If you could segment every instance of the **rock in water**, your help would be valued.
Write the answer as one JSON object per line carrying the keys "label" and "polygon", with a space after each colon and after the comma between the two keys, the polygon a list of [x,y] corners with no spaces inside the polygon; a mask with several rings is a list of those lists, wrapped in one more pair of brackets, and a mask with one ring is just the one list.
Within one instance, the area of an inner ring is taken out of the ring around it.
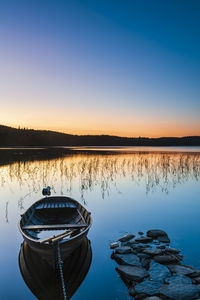
{"label": "rock in water", "polygon": [[125,235],[118,239],[118,241],[122,242],[126,242],[134,238],[136,236],[132,234],[128,234],[126,235]]}
{"label": "rock in water", "polygon": [[163,254],[165,255],[159,255],[154,257],[154,260],[159,263],[162,264],[167,264],[178,263],[179,261],[179,259],[175,256],[171,255],[167,255]]}
{"label": "rock in water", "polygon": [[140,260],[137,255],[133,254],[129,253],[131,254],[115,254],[111,257],[114,259],[119,263],[117,264],[128,265],[142,267]]}
{"label": "rock in water", "polygon": [[169,247],[167,248],[166,246],[165,251],[172,254],[178,254],[182,251],[181,250]]}
{"label": "rock in water", "polygon": [[159,293],[159,288],[160,290],[161,283],[148,280],[144,280],[143,282],[136,285],[135,285],[134,289],[135,288],[136,293],[141,294],[145,294],[149,296],[150,295],[154,295]]}
{"label": "rock in water", "polygon": [[121,254],[125,254],[133,252],[132,251],[132,249],[131,248],[127,246],[125,246],[121,247],[115,248],[115,253]]}
{"label": "rock in water", "polygon": [[117,242],[112,243],[110,245],[110,249],[114,249],[118,247],[119,247],[119,243]]}
{"label": "rock in water", "polygon": [[199,294],[199,290],[198,286],[191,284],[172,283],[171,283],[167,285],[166,284],[161,287],[160,290],[160,294],[175,300],[185,300],[194,299],[198,299]]}
{"label": "rock in water", "polygon": [[190,267],[181,265],[175,265],[171,264],[173,265],[167,265],[167,266],[172,273],[175,273],[181,275],[194,276],[198,273],[198,271]]}
{"label": "rock in water", "polygon": [[148,255],[153,256],[158,255],[163,253],[162,249],[156,249],[158,248],[154,249],[146,249],[142,252]]}
{"label": "rock in water", "polygon": [[148,297],[145,297],[144,300],[162,300],[160,297],[156,296],[152,296]]}
{"label": "rock in water", "polygon": [[165,282],[168,284],[191,284],[192,282],[192,280],[188,277],[184,275],[180,275],[174,274],[170,277],[165,279]]}
{"label": "rock in water", "polygon": [[162,230],[156,229],[151,230],[147,231],[147,236],[153,238],[153,239],[157,239],[157,237],[166,236],[168,236],[167,233]]}
{"label": "rock in water", "polygon": [[141,243],[148,243],[152,242],[152,238],[148,237],[144,237],[146,236],[143,237],[142,235],[142,237],[135,239],[136,242]]}
{"label": "rock in water", "polygon": [[168,236],[158,236],[157,239],[158,241],[164,243],[168,243],[166,244],[170,243],[170,240]]}
{"label": "rock in water", "polygon": [[171,273],[167,267],[158,263],[157,263],[153,261],[151,261],[149,272],[150,276],[150,279],[154,281],[163,283],[165,279],[171,275]]}
{"label": "rock in water", "polygon": [[119,274],[127,279],[132,280],[138,282],[142,281],[144,278],[148,276],[148,272],[144,269],[139,267],[134,266],[122,265],[120,267],[119,265],[116,269],[119,273]]}

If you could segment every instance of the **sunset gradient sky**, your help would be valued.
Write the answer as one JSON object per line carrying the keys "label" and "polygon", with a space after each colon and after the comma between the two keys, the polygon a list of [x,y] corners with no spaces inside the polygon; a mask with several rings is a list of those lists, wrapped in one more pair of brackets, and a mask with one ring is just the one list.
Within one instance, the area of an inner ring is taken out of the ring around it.
{"label": "sunset gradient sky", "polygon": [[0,124],[8,125],[16,127],[20,126],[38,129],[47,129],[79,134],[108,134],[128,136],[147,136],[152,137],[171,136],[200,135],[200,0],[170,0],[166,1],[154,0],[104,0],[61,1],[57,0],[26,0],[22,1],[0,0]]}

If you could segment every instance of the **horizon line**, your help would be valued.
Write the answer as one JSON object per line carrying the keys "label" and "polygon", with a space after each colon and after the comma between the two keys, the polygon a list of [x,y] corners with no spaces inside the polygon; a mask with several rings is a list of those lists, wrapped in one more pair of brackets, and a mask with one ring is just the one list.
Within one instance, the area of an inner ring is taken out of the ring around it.
{"label": "horizon line", "polygon": [[75,134],[62,131],[58,130],[43,129],[39,129],[29,128],[24,126],[20,127],[20,124],[18,127],[1,124],[0,125],[0,126],[7,127],[18,130],[26,130],[41,131],[45,131],[52,132],[69,135],[76,136],[106,136],[122,138],[133,139],[154,139],[171,138],[179,138],[196,137],[200,137],[200,135],[191,135],[173,136],[163,136],[155,137],[141,136],[139,135],[138,137],[134,136],[124,136],[108,134]]}

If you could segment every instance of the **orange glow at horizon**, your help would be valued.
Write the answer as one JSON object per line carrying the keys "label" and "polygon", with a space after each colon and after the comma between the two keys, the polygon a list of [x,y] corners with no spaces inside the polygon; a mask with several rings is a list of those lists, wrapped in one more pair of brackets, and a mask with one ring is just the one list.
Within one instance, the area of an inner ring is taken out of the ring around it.
{"label": "orange glow at horizon", "polygon": [[108,112],[93,110],[78,110],[74,108],[70,108],[70,111],[65,109],[61,110],[60,108],[53,109],[54,107],[29,108],[25,107],[24,108],[15,106],[11,111],[8,109],[2,109],[0,113],[0,125],[4,125],[18,128],[18,127],[41,130],[49,130],[78,135],[113,135],[127,137],[168,137],[175,137],[200,135],[200,130],[199,121],[194,118],[193,123],[184,119],[183,117],[177,120],[175,116],[170,115],[162,117],[161,115],[152,113],[145,113],[140,114],[136,112],[123,114],[117,110],[111,115],[109,110]]}

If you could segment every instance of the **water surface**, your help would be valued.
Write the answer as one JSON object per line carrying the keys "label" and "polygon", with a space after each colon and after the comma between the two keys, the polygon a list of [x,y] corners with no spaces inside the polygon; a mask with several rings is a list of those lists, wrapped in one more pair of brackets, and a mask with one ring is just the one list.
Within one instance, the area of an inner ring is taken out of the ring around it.
{"label": "water surface", "polygon": [[109,240],[113,240],[127,232],[135,233],[153,228],[160,228],[166,230],[172,240],[172,245],[181,249],[186,258],[184,262],[200,269],[199,241],[200,229],[200,187],[199,183],[200,175],[200,154],[196,151],[166,152],[152,151],[126,153],[122,151],[113,153],[108,148],[106,152],[98,153],[92,151],[77,153],[45,160],[37,156],[27,160],[22,154],[17,161],[4,160],[0,155],[0,230],[1,234],[0,263],[0,299],[36,299],[22,279],[18,265],[18,256],[22,239],[17,227],[20,216],[32,203],[41,198],[41,190],[46,185],[50,185],[52,189],[52,195],[67,195],[81,202],[92,214],[93,224],[88,236],[91,242],[93,256],[90,269],[85,279],[73,298],[74,300],[113,299],[129,299],[126,288],[115,271],[115,264],[110,258]]}

